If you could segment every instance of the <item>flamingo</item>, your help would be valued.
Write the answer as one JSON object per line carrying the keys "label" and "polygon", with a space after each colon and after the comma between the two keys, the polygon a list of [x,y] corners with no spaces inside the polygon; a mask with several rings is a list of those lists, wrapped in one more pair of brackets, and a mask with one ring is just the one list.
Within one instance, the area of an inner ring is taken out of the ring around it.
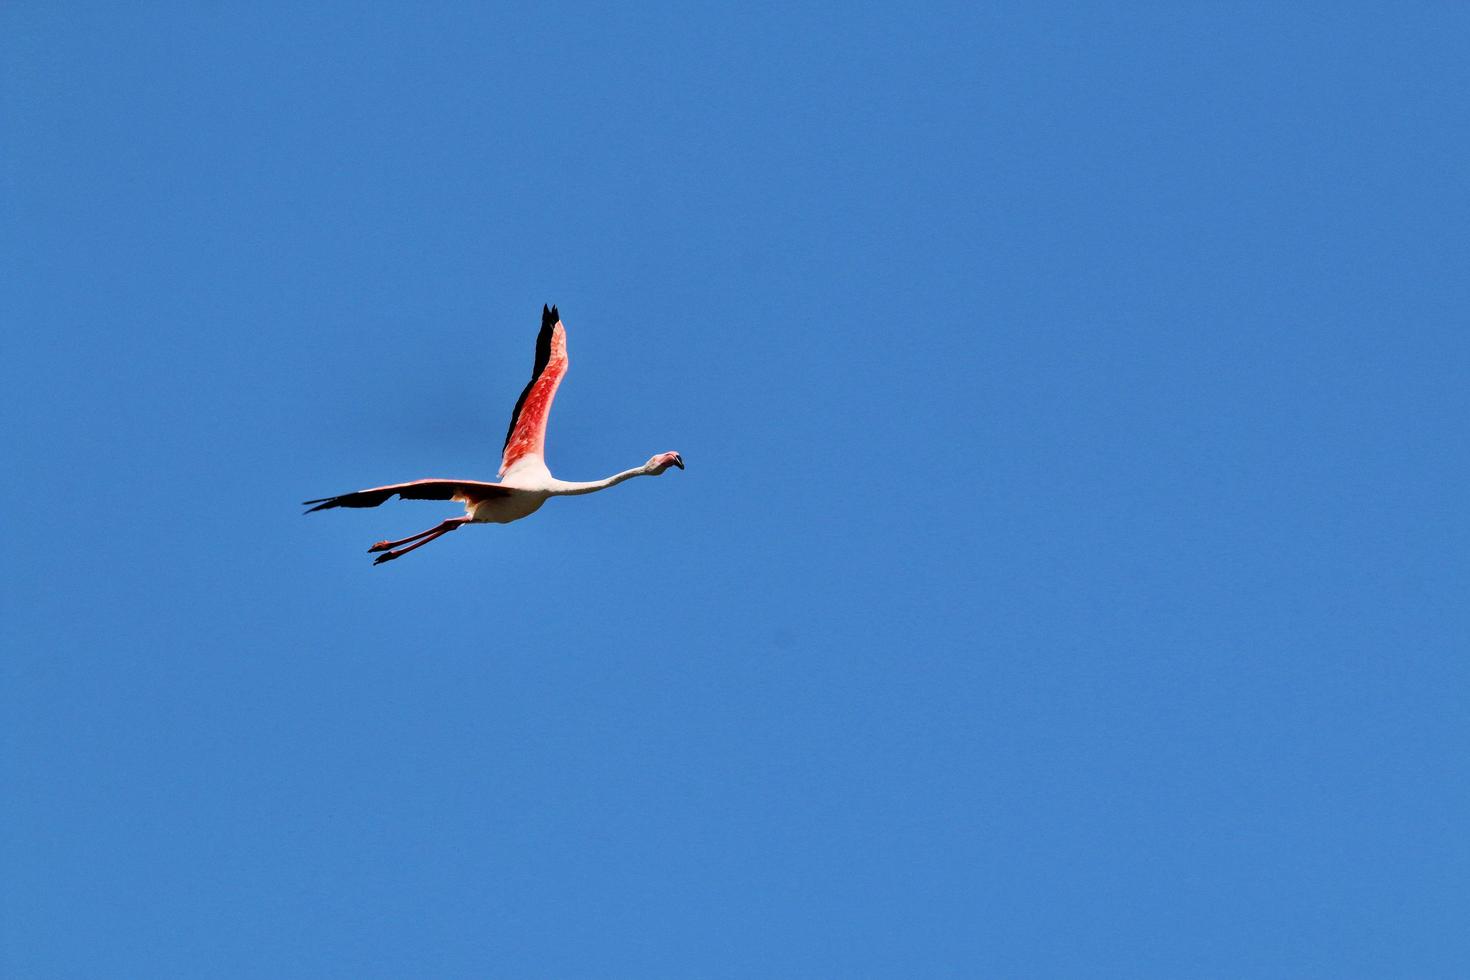
{"label": "flamingo", "polygon": [[453,479],[424,479],[373,488],[305,502],[309,513],[337,507],[376,507],[393,497],[417,500],[453,500],[465,504],[466,515],[447,519],[428,530],[398,540],[377,542],[367,551],[378,554],[374,566],[393,560],[471,523],[510,523],[535,513],[549,497],[594,493],[638,476],[660,476],[671,467],[685,468],[682,456],[676,452],[657,453],[642,465],[593,482],[571,482],[553,478],[544,461],[545,436],[551,405],[568,366],[565,329],[556,306],[543,307],[542,325],[537,340],[533,374],[516,403],[504,445],[498,483]]}

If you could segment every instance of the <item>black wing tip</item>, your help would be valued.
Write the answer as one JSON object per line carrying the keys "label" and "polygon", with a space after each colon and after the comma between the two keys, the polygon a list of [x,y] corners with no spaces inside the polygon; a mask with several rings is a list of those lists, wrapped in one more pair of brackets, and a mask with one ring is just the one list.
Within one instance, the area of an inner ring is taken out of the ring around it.
{"label": "black wing tip", "polygon": [[302,505],[310,508],[302,513],[307,514],[323,510],[353,505],[347,502],[347,498],[354,496],[352,493],[325,498],[303,501]]}
{"label": "black wing tip", "polygon": [[559,311],[555,305],[547,306],[543,304],[543,318],[542,329],[548,329],[552,327],[560,320]]}

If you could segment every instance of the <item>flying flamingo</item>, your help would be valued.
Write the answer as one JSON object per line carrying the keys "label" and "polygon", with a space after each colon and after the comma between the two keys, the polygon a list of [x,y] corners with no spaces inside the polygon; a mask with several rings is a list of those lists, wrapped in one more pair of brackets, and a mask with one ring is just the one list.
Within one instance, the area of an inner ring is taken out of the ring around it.
{"label": "flying flamingo", "polygon": [[466,515],[445,520],[432,528],[396,541],[380,541],[370,548],[368,553],[380,553],[373,565],[391,561],[469,523],[508,523],[531,515],[551,496],[587,494],[608,488],[636,476],[660,476],[671,466],[685,468],[681,455],[675,451],[656,454],[643,465],[594,482],[570,482],[553,478],[544,461],[544,444],[549,412],[556,392],[568,366],[565,330],[556,307],[543,308],[543,322],[538,337],[532,378],[517,400],[505,442],[498,483],[448,479],[425,479],[385,486],[304,502],[313,505],[306,513],[337,507],[376,507],[396,494],[401,499],[452,500],[465,503]]}

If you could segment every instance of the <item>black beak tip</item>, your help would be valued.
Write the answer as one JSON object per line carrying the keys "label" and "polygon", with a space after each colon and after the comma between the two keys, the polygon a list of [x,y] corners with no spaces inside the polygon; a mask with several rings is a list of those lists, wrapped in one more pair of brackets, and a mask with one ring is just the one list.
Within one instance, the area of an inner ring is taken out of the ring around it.
{"label": "black beak tip", "polygon": [[681,456],[675,455],[673,462],[675,466],[682,470],[686,467],[685,466]]}

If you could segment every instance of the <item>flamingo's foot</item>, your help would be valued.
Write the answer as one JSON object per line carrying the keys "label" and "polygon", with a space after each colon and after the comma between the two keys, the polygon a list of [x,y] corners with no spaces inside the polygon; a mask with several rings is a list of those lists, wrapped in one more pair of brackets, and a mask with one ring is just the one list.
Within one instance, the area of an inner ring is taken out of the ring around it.
{"label": "flamingo's foot", "polygon": [[376,566],[400,557],[401,553],[399,552],[388,551],[380,555],[373,563]]}
{"label": "flamingo's foot", "polygon": [[386,551],[392,548],[393,542],[387,540],[383,540],[376,543],[368,549],[368,553],[373,553]]}

